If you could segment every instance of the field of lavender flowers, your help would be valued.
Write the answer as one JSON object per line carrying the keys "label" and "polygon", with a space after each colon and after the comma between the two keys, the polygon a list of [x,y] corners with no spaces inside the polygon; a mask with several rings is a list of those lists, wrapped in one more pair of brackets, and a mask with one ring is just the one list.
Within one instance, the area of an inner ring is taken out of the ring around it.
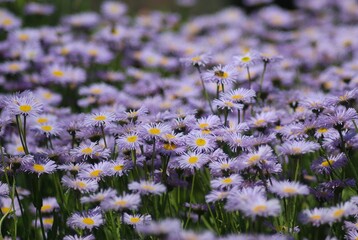
{"label": "field of lavender flowers", "polygon": [[205,15],[189,14],[195,0],[177,0],[179,12],[143,11],[134,12],[125,3],[117,1],[103,1],[97,11],[73,11],[69,3],[63,8],[58,4],[3,0],[0,4],[0,165],[0,239],[62,239],[66,240],[121,239],[214,240],[267,239],[339,239],[358,240],[358,116],[357,112],[358,86],[358,2],[354,0],[296,0],[294,10],[283,9],[267,0],[244,0],[254,11],[230,7]]}

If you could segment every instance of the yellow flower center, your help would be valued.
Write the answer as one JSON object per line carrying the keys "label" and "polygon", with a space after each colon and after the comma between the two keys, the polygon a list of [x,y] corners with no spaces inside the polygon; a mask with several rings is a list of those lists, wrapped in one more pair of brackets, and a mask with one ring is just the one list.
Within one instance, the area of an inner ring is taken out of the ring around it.
{"label": "yellow flower center", "polygon": [[263,205],[258,205],[254,207],[253,210],[255,213],[265,212],[267,210],[267,206]]}
{"label": "yellow flower center", "polygon": [[284,187],[283,190],[283,192],[290,194],[293,194],[297,192],[297,190],[295,188],[291,187]]}
{"label": "yellow flower center", "polygon": [[199,126],[199,128],[204,129],[209,127],[209,124],[207,123],[200,123]]}
{"label": "yellow flower center", "polygon": [[255,121],[255,125],[258,126],[262,125],[266,122],[265,121],[264,119],[259,119]]}
{"label": "yellow flower center", "polygon": [[93,219],[91,218],[83,218],[82,222],[87,225],[94,225],[95,223]]}
{"label": "yellow flower center", "polygon": [[147,131],[152,135],[159,135],[161,132],[162,131],[158,128],[152,128]]}
{"label": "yellow flower center", "polygon": [[334,210],[333,217],[338,218],[342,217],[342,215],[346,212],[342,209],[339,209],[335,211]]}
{"label": "yellow flower center", "polygon": [[108,118],[107,117],[103,115],[99,115],[93,118],[95,121],[104,121]]}
{"label": "yellow flower center", "polygon": [[241,58],[241,61],[245,63],[249,62],[251,59],[249,56],[244,56],[246,57]]}
{"label": "yellow flower center", "polygon": [[11,208],[7,207],[1,207],[1,210],[3,214],[5,214],[9,212],[10,210],[11,212]]}
{"label": "yellow flower center", "polygon": [[43,125],[45,126],[41,126],[41,129],[46,132],[50,132],[53,128],[52,126],[48,125]]}
{"label": "yellow flower center", "polygon": [[223,163],[220,168],[222,169],[226,169],[230,168],[230,165],[227,163]]}
{"label": "yellow flower center", "polygon": [[175,150],[177,148],[175,144],[171,143],[167,143],[163,145],[164,149],[169,150]]}
{"label": "yellow flower center", "polygon": [[254,163],[259,160],[261,156],[256,154],[256,155],[251,156],[251,157],[248,159],[249,163]]}
{"label": "yellow flower center", "polygon": [[119,200],[115,202],[115,204],[123,207],[124,206],[127,204],[127,201],[123,200]]}
{"label": "yellow flower center", "polygon": [[41,207],[41,212],[44,212],[49,211],[53,208],[52,207],[50,204],[46,204]]}
{"label": "yellow flower center", "polygon": [[81,189],[83,189],[87,187],[87,184],[81,181],[77,181],[76,184],[77,187]]}
{"label": "yellow flower center", "polygon": [[102,89],[97,88],[93,88],[91,91],[92,94],[98,95],[102,93],[103,92]]}
{"label": "yellow flower center", "polygon": [[144,185],[143,184],[142,189],[149,191],[154,191],[155,189],[156,188],[151,185]]}
{"label": "yellow flower center", "polygon": [[132,136],[128,136],[127,139],[127,140],[129,143],[133,143],[137,141],[138,137],[139,136],[133,135]]}
{"label": "yellow flower center", "polygon": [[228,73],[227,73],[223,71],[219,70],[220,71],[215,71],[214,75],[221,78],[227,78],[229,76]]}
{"label": "yellow flower center", "polygon": [[165,133],[165,138],[169,140],[175,139],[175,136],[172,134],[168,134],[170,133],[166,134]]}
{"label": "yellow flower center", "polygon": [[319,133],[325,133],[329,130],[325,128],[324,128],[320,128],[316,131]]}
{"label": "yellow flower center", "polygon": [[140,218],[138,217],[131,217],[130,220],[131,223],[138,223],[140,220]]}
{"label": "yellow flower center", "polygon": [[43,221],[44,224],[48,225],[52,225],[54,221],[54,219],[52,218],[44,218]]}
{"label": "yellow flower center", "polygon": [[60,70],[55,70],[52,72],[53,76],[58,77],[63,77],[64,76],[64,72]]}
{"label": "yellow flower center", "polygon": [[37,122],[40,124],[47,123],[48,122],[48,118],[41,118],[41,117],[37,119]]}
{"label": "yellow flower center", "polygon": [[322,168],[323,167],[327,167],[331,166],[334,162],[334,160],[327,160],[321,163]]}
{"label": "yellow flower center", "polygon": [[120,171],[123,170],[123,165],[116,165],[112,168],[116,171]]}
{"label": "yellow flower center", "polygon": [[2,23],[3,25],[8,26],[12,24],[13,23],[11,19],[7,18],[3,20]]}
{"label": "yellow flower center", "polygon": [[96,49],[90,49],[88,52],[89,55],[92,56],[92,57],[97,56],[98,52]]}
{"label": "yellow flower center", "polygon": [[27,41],[29,38],[30,37],[26,34],[20,34],[18,37],[20,41]]}
{"label": "yellow flower center", "polygon": [[302,149],[299,147],[293,147],[292,149],[293,153],[297,154],[300,153],[301,153]]}
{"label": "yellow flower center", "polygon": [[19,146],[15,149],[19,152],[24,152],[24,150],[23,146]]}
{"label": "yellow flower center", "polygon": [[26,113],[32,110],[32,107],[29,105],[26,104],[24,105],[19,106],[19,110]]}
{"label": "yellow flower center", "polygon": [[224,184],[230,184],[234,181],[232,179],[228,177],[229,178],[224,178],[221,182]]}
{"label": "yellow flower center", "polygon": [[224,104],[229,107],[233,107],[235,105],[233,103],[229,101],[225,101]]}
{"label": "yellow flower center", "polygon": [[103,171],[98,169],[93,171],[90,173],[91,178],[92,177],[98,177]]}
{"label": "yellow flower center", "polygon": [[14,63],[12,65],[11,63],[8,67],[9,70],[12,71],[17,71],[21,68],[20,67],[18,64]]}
{"label": "yellow flower center", "polygon": [[240,94],[235,94],[237,95],[233,95],[231,98],[234,100],[239,100],[243,98],[244,96]]}
{"label": "yellow flower center", "polygon": [[201,147],[206,145],[206,140],[202,138],[198,138],[198,140],[197,138],[195,142],[196,144],[196,145]]}
{"label": "yellow flower center", "polygon": [[310,216],[310,219],[314,221],[317,221],[321,219],[321,216],[319,215],[314,215]]}
{"label": "yellow flower center", "polygon": [[93,149],[89,147],[87,147],[83,149],[80,151],[84,154],[88,155],[92,153],[93,153]]}
{"label": "yellow flower center", "polygon": [[189,156],[188,163],[190,164],[194,164],[198,162],[199,158],[196,156],[191,156],[190,158]]}
{"label": "yellow flower center", "polygon": [[39,164],[34,164],[33,166],[33,170],[37,172],[44,172],[45,171],[45,167],[43,165]]}
{"label": "yellow flower center", "polygon": [[190,59],[194,62],[197,62],[201,60],[201,57],[200,56],[196,56]]}

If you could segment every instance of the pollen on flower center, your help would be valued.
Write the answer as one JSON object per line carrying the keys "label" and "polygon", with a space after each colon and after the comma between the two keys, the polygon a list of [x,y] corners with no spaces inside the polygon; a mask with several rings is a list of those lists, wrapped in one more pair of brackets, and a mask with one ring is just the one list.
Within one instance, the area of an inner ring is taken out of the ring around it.
{"label": "pollen on flower center", "polygon": [[260,156],[258,155],[254,155],[250,157],[248,161],[251,163],[253,163],[260,159]]}
{"label": "pollen on flower center", "polygon": [[294,188],[290,187],[285,187],[283,190],[283,192],[287,193],[292,194],[296,193],[298,191]]}
{"label": "pollen on flower center", "polygon": [[53,218],[45,218],[44,220],[43,218],[43,223],[46,224],[50,225],[53,224],[54,220]]}
{"label": "pollen on flower center", "polygon": [[223,78],[227,78],[228,77],[228,73],[227,73],[223,71],[219,70],[220,71],[215,71],[214,75],[215,73],[215,76]]}
{"label": "pollen on flower center", "polygon": [[93,149],[89,147],[87,147],[83,149],[80,151],[84,154],[87,154],[88,155],[92,153],[93,151]]}
{"label": "pollen on flower center", "polygon": [[38,123],[42,124],[48,122],[48,118],[38,118],[37,121]]}
{"label": "pollen on flower center", "polygon": [[116,171],[120,171],[123,170],[123,165],[117,165],[112,168]]}
{"label": "pollen on flower center", "polygon": [[8,213],[11,209],[8,207],[1,207],[1,210],[3,214]]}
{"label": "pollen on flower center", "polygon": [[302,149],[298,147],[293,147],[292,150],[294,153],[301,153]]}
{"label": "pollen on flower center", "polygon": [[264,205],[258,205],[254,207],[253,210],[255,213],[263,212],[267,210],[267,207]]}
{"label": "pollen on flower center", "polygon": [[38,164],[34,164],[33,167],[34,171],[39,172],[44,172],[45,171],[45,167],[42,165]]}
{"label": "pollen on flower center", "polygon": [[310,216],[310,220],[311,219],[316,221],[321,219],[321,216],[319,215],[314,215]]}
{"label": "pollen on flower center", "polygon": [[48,204],[46,204],[42,206],[41,209],[42,212],[51,210],[52,206]]}
{"label": "pollen on flower center", "polygon": [[222,183],[226,184],[230,184],[234,181],[232,179],[228,177],[229,178],[224,178],[222,181]]}
{"label": "pollen on flower center", "polygon": [[133,143],[137,141],[138,137],[139,136],[134,135],[132,136],[128,136],[127,139],[128,142]]}
{"label": "pollen on flower center", "polygon": [[56,77],[63,77],[64,76],[64,72],[60,70],[56,70],[52,71],[52,74]]}
{"label": "pollen on flower center", "polygon": [[75,183],[77,184],[76,185],[77,187],[82,189],[86,187],[87,186],[86,183],[82,182],[83,181],[79,181]]}
{"label": "pollen on flower center", "polygon": [[24,152],[24,148],[21,146],[20,146],[15,149],[19,152]]}
{"label": "pollen on flower center", "polygon": [[200,56],[196,56],[191,59],[193,62],[197,62],[201,60],[201,57]]}
{"label": "pollen on flower center", "polygon": [[127,201],[123,200],[119,200],[115,202],[115,204],[121,206],[125,206],[127,203]]}
{"label": "pollen on flower center", "polygon": [[153,186],[149,185],[144,185],[143,184],[142,189],[150,191],[154,191],[155,189]]}
{"label": "pollen on flower center", "polygon": [[41,129],[46,132],[50,132],[53,128],[52,126],[48,125],[43,125],[45,126],[41,126]]}
{"label": "pollen on flower center", "polygon": [[32,110],[32,107],[29,105],[21,105],[20,107],[19,105],[19,110],[26,113]]}
{"label": "pollen on flower center", "polygon": [[103,171],[98,169],[93,171],[90,173],[91,178],[92,177],[98,177]]}
{"label": "pollen on flower center", "polygon": [[9,70],[14,71],[18,71],[20,68],[18,64],[14,63],[12,64],[11,64],[8,66]]}
{"label": "pollen on flower center", "polygon": [[344,213],[345,211],[343,209],[339,209],[335,211],[334,210],[333,216],[337,218],[341,217]]}
{"label": "pollen on flower center", "polygon": [[199,158],[196,156],[193,156],[189,157],[188,161],[190,164],[194,164],[198,162]]}
{"label": "pollen on flower center", "polygon": [[209,127],[209,124],[207,123],[201,123],[200,125],[199,123],[199,128],[203,129]]}
{"label": "pollen on flower center", "polygon": [[243,98],[244,96],[240,94],[235,94],[237,95],[233,95],[231,98],[235,100],[239,100]]}
{"label": "pollen on flower center", "polygon": [[206,145],[206,140],[202,138],[198,138],[195,143],[196,143],[196,145],[201,147]]}
{"label": "pollen on flower center", "polygon": [[250,57],[246,56],[241,59],[241,60],[246,63],[250,61],[252,59]]}
{"label": "pollen on flower center", "polygon": [[322,168],[323,167],[327,167],[331,166],[334,162],[334,160],[327,160],[321,163]]}
{"label": "pollen on flower center", "polygon": [[108,118],[107,117],[103,115],[99,115],[93,118],[95,119],[93,120],[98,121],[104,121]]}
{"label": "pollen on flower center", "polygon": [[176,149],[176,145],[172,143],[167,143],[163,145],[164,149],[169,150],[175,150]]}
{"label": "pollen on flower center", "polygon": [[131,217],[130,220],[130,222],[134,223],[138,223],[140,220],[140,218],[138,217]]}
{"label": "pollen on flower center", "polygon": [[158,128],[152,128],[148,130],[149,133],[153,135],[156,135],[160,134],[161,130]]}
{"label": "pollen on flower center", "polygon": [[227,169],[231,166],[227,163],[225,163],[221,165],[221,169]]}
{"label": "pollen on flower center", "polygon": [[95,223],[93,219],[91,218],[83,218],[82,222],[87,225],[93,225]]}

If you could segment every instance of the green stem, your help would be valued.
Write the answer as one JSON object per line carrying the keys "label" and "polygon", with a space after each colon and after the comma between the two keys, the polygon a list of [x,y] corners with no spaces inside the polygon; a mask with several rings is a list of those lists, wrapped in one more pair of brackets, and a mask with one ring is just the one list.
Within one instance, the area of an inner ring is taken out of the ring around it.
{"label": "green stem", "polygon": [[264,62],[264,66],[260,81],[259,91],[258,95],[258,99],[261,100],[262,89],[263,85],[264,76],[266,71],[267,63],[268,62]]}
{"label": "green stem", "polygon": [[105,147],[106,148],[107,148],[107,144],[105,135],[104,131],[104,127],[102,123],[100,126],[103,139]]}
{"label": "green stem", "polygon": [[154,163],[156,155],[156,140],[157,139],[153,138],[153,145],[152,156],[151,163],[152,177],[154,180],[154,169],[155,171],[154,167]]}
{"label": "green stem", "polygon": [[251,77],[249,69],[249,67],[246,67],[247,71],[248,78],[249,84],[248,88],[251,89]]}
{"label": "green stem", "polygon": [[191,190],[190,195],[190,199],[189,203],[190,201],[189,211],[187,216],[187,220],[184,226],[184,228],[186,228],[189,222],[190,221],[192,208],[193,196],[195,181],[196,172],[194,172],[193,176]]}
{"label": "green stem", "polygon": [[201,82],[203,89],[204,95],[209,105],[210,109],[212,113],[212,114],[216,114],[215,113],[212,106],[209,96],[206,89],[204,81],[202,77],[201,71],[199,66],[196,66],[196,67],[198,70],[200,77]]}

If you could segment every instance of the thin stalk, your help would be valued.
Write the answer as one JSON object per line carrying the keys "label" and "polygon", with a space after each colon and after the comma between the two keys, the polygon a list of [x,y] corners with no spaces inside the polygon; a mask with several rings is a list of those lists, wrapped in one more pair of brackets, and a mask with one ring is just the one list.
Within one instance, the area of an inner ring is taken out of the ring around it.
{"label": "thin stalk", "polygon": [[190,201],[189,212],[187,216],[187,220],[184,226],[184,228],[186,228],[189,222],[191,215],[192,208],[193,196],[195,181],[196,172],[194,172],[193,176],[191,189],[190,196]]}
{"label": "thin stalk", "polygon": [[238,116],[237,114],[238,120],[238,124],[240,124],[240,122],[241,118],[240,120],[241,112],[239,108],[238,111]]}
{"label": "thin stalk", "polygon": [[265,72],[266,72],[267,62],[264,62],[264,66],[263,71],[261,75],[259,90],[258,95],[258,99],[260,100],[261,98],[263,83]]}
{"label": "thin stalk", "polygon": [[154,163],[156,155],[156,140],[157,139],[153,138],[153,145],[152,156],[151,163],[152,177],[154,180]]}
{"label": "thin stalk", "polygon": [[215,113],[212,106],[209,96],[206,89],[204,81],[202,77],[201,71],[199,66],[196,66],[197,69],[199,73],[201,82],[203,89],[204,95],[209,105],[210,109],[212,113],[212,114],[216,114]]}
{"label": "thin stalk", "polygon": [[248,88],[250,89],[251,87],[251,77],[249,68],[247,65],[246,70],[247,68],[247,72],[249,84]]}
{"label": "thin stalk", "polygon": [[224,112],[225,110],[224,115],[224,126],[227,126],[229,110],[230,109],[226,108],[225,108]]}

